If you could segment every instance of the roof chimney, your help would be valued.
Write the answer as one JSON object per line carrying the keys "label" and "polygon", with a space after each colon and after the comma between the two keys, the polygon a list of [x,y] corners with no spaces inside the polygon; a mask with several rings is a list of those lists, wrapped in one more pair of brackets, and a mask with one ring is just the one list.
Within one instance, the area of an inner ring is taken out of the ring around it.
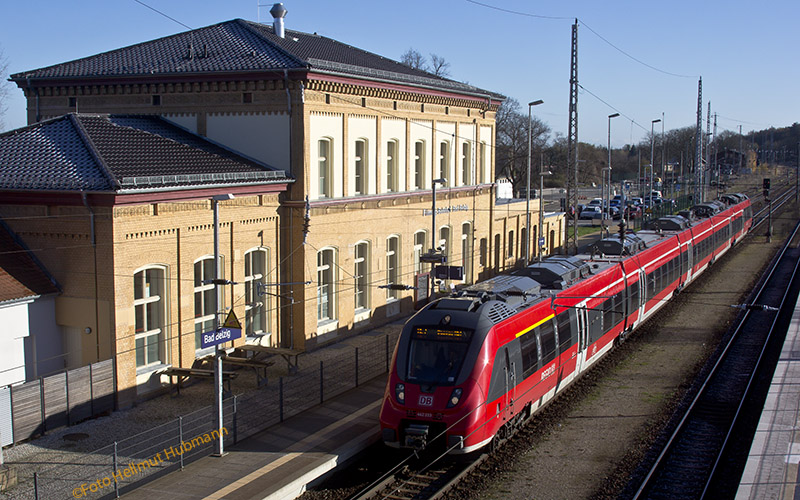
{"label": "roof chimney", "polygon": [[282,3],[277,3],[269,10],[273,17],[273,24],[274,32],[278,37],[283,38],[285,37],[284,28],[284,18],[288,12],[284,7]]}

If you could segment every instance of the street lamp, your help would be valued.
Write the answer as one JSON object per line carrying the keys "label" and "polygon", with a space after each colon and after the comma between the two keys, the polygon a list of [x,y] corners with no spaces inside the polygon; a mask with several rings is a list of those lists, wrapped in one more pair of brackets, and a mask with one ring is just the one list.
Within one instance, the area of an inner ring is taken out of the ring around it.
{"label": "street lamp", "polygon": [[651,159],[650,166],[651,164],[650,180],[649,184],[650,188],[648,195],[650,199],[651,208],[653,204],[652,199],[653,184],[654,168],[654,124],[661,122],[661,119],[657,119],[651,121]]}
{"label": "street lamp", "polygon": [[606,208],[604,208],[604,212],[607,208],[610,217],[610,198],[611,180],[611,162],[612,158],[610,141],[611,137],[611,119],[620,116],[619,113],[615,113],[608,116],[608,189],[607,194],[608,198],[605,202],[606,204]]}
{"label": "street lamp", "polygon": [[540,181],[539,204],[539,223],[537,247],[538,261],[540,264],[542,261],[542,253],[544,237],[543,232],[543,178],[547,175],[552,175],[552,171],[543,171],[543,158],[540,163]]}
{"label": "street lamp", "polygon": [[[214,195],[211,199],[213,214],[214,269],[215,299],[214,332],[219,331],[220,327],[219,315],[221,306],[220,293],[223,282],[220,278],[221,274],[220,269],[219,238],[219,210],[218,205],[219,201],[225,201],[233,199],[235,195],[229,194]],[[222,358],[219,344],[214,345],[214,365],[216,420],[215,424],[219,435],[219,439],[215,444],[215,456],[224,456],[223,427],[222,392]]]}
{"label": "street lamp", "polygon": [[529,110],[528,147],[527,175],[526,178],[526,236],[524,256],[524,266],[528,265],[529,258],[530,236],[530,193],[531,155],[532,133],[532,107],[543,103],[543,100],[537,100],[528,103]]}

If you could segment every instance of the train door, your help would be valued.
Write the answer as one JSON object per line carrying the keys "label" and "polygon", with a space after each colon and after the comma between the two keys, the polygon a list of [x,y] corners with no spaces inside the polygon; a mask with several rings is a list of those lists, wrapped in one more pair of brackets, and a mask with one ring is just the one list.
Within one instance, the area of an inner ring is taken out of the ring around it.
{"label": "train door", "polygon": [[507,346],[504,349],[504,364],[505,386],[505,395],[503,416],[504,420],[508,420],[514,415],[514,402],[516,398],[516,381],[514,365],[510,360],[509,352]]}
{"label": "train door", "polygon": [[588,331],[589,333],[587,312],[586,308],[588,300],[585,300],[574,306],[577,316],[578,349],[575,372],[577,374],[582,371],[586,362],[586,357],[588,345]]}
{"label": "train door", "polygon": [[688,282],[692,280],[693,270],[693,261],[694,263],[693,254],[693,245],[692,241],[689,241],[686,249],[687,255],[687,277],[686,281]]}
{"label": "train door", "polygon": [[639,275],[638,279],[639,283],[638,310],[638,315],[637,324],[641,324],[644,319],[644,315],[648,298],[648,287],[647,276],[643,268],[639,268]]}

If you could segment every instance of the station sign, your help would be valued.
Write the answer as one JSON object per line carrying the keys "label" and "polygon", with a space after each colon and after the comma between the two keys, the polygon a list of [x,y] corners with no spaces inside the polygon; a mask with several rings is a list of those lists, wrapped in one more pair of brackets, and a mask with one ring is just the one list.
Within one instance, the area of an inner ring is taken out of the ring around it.
{"label": "station sign", "polygon": [[434,268],[434,274],[435,278],[445,280],[463,280],[463,266],[453,266],[441,265]]}
{"label": "station sign", "polygon": [[213,346],[240,338],[242,333],[241,325],[233,310],[231,310],[228,315],[225,321],[216,331],[204,332],[201,339],[201,348],[205,348]]}

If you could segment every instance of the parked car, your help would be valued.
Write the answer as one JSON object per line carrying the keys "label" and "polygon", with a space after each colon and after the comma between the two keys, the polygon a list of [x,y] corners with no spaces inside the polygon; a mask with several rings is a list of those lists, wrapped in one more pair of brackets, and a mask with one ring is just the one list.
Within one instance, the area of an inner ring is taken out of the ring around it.
{"label": "parked car", "polygon": [[602,218],[602,214],[600,206],[596,205],[586,205],[579,215],[579,220],[587,220],[600,219]]}

